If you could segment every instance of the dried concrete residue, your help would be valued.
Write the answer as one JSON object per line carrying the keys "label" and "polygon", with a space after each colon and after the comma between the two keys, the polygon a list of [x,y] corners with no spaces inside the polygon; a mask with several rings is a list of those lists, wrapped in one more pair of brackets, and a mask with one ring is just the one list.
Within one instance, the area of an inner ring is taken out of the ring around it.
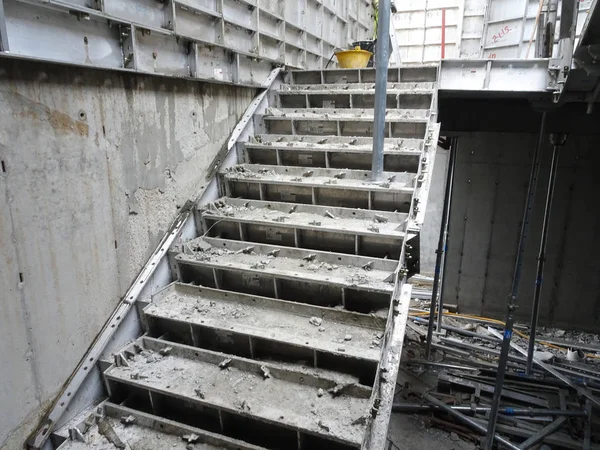
{"label": "dried concrete residue", "polygon": [[[107,377],[142,386],[173,395],[232,411],[236,411],[236,415],[247,415],[274,422],[279,422],[291,427],[309,432],[336,438],[357,445],[361,442],[366,426],[359,419],[365,415],[369,408],[369,398],[361,398],[348,395],[328,395],[318,396],[318,388],[274,377],[265,378],[262,374],[229,366],[223,369],[218,365],[199,360],[193,360],[171,355],[156,356],[147,349],[141,353],[132,355],[128,361],[129,367],[114,367],[106,372]],[[342,417],[338,412],[342,409],[346,412]]]}
{"label": "dried concrete residue", "polygon": [[[384,329],[372,327],[374,322],[369,318],[348,313],[345,322],[333,316],[318,317],[310,315],[304,315],[293,308],[277,308],[255,303],[245,297],[230,295],[226,298],[214,296],[208,290],[201,293],[190,295],[175,292],[148,305],[144,312],[150,316],[167,318],[220,329],[231,329],[238,333],[276,340],[302,346],[308,344],[325,351],[336,353],[341,346],[344,350],[344,354],[374,361],[379,361],[379,348]],[[321,314],[316,307],[312,314]]]}
{"label": "dried concrete residue", "polygon": [[123,445],[123,450],[160,450],[164,449],[183,450],[220,450],[224,447],[198,443],[190,447],[187,441],[182,436],[172,435],[136,425],[135,421],[128,423],[127,418],[117,419],[108,417],[103,419],[105,428],[101,431],[98,426],[98,422],[94,422],[86,432],[81,434],[82,441],[69,439],[62,444],[61,450],[87,450],[91,448],[95,450],[115,450],[119,447],[109,440],[113,434]]}
{"label": "dried concrete residue", "polygon": [[399,237],[403,235],[402,231],[404,220],[400,219],[405,215],[391,216],[393,220],[387,219],[388,215],[369,214],[372,217],[364,218],[340,217],[326,209],[323,213],[297,211],[297,207],[290,205],[289,211],[281,211],[264,207],[256,207],[248,202],[243,205],[228,204],[221,199],[208,205],[206,210],[210,215],[237,218],[235,219],[265,223],[282,223],[302,227],[309,226],[322,229],[334,229],[340,231],[347,231],[351,233],[362,233],[369,231],[386,235]]}
{"label": "dried concrete residue", "polygon": [[318,256],[311,260],[276,256],[275,254],[257,254],[251,246],[244,251],[234,251],[223,248],[213,247],[201,238],[183,243],[184,253],[179,257],[240,269],[265,270],[273,274],[285,274],[297,277],[302,275],[316,281],[329,282],[379,291],[390,292],[393,288],[393,284],[390,280],[390,272],[370,268],[369,266],[362,267],[339,264],[332,264],[318,260]]}

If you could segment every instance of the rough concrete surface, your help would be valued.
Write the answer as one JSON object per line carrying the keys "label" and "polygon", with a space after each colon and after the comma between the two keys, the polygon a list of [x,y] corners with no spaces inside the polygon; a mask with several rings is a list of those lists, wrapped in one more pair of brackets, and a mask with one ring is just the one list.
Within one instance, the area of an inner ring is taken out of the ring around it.
{"label": "rough concrete surface", "polygon": [[[333,439],[354,444],[360,444],[366,425],[360,419],[369,412],[369,395],[363,397],[347,395],[334,396],[327,393],[323,396],[317,387],[273,376],[266,378],[255,372],[234,367],[223,368],[220,364],[174,356],[154,358],[148,363],[148,357],[142,354],[138,354],[128,360],[129,367],[113,367],[104,373],[110,379],[151,389],[152,391],[179,398],[194,403],[213,406],[235,414],[252,416],[271,423],[277,422],[284,424],[288,428],[301,430],[313,434],[320,435],[324,434]],[[346,411],[343,416],[337,412],[342,408]]]}
{"label": "rough concrete surface", "polygon": [[444,450],[475,450],[477,447],[472,443],[462,440],[454,433],[450,433],[434,428],[430,428],[426,423],[426,419],[422,416],[406,414],[392,413],[390,420],[388,438],[395,446],[390,447],[393,449],[410,450],[423,450],[427,449]]}
{"label": "rough concrete surface", "polygon": [[34,428],[40,408],[46,406],[75,366],[182,204],[202,186],[206,167],[225,141],[254,94],[254,90],[186,81],[73,68],[4,59],[0,71],[0,200],[3,212],[0,216],[0,312],[3,318],[0,330],[0,358],[7,363],[0,368],[0,447],[9,450],[20,448],[27,434]]}

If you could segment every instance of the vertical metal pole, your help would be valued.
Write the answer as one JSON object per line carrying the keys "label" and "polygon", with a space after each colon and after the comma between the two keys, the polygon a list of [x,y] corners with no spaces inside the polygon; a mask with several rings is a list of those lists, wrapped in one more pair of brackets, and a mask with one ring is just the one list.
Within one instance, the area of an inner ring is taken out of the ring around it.
{"label": "vertical metal pole", "polygon": [[516,306],[521,276],[524,252],[530,223],[530,218],[537,182],[539,167],[540,154],[544,139],[546,116],[546,112],[543,112],[540,127],[537,145],[534,152],[525,205],[513,276],[511,290],[508,300],[505,329],[503,335],[500,357],[497,373],[494,394],[492,402],[484,449],[487,450],[492,450],[494,439],[501,395],[513,330],[514,320],[514,313]]}
{"label": "vertical metal pole", "polygon": [[378,28],[375,59],[376,69],[376,79],[373,134],[372,165],[372,181],[381,181],[383,177],[383,151],[385,135],[385,119],[387,99],[387,81],[389,58],[389,45],[390,41],[389,32],[391,8],[390,0],[379,0],[378,11]]}
{"label": "vertical metal pole", "polygon": [[[449,160],[446,181],[442,218],[441,217],[440,231],[437,250],[436,251],[436,262],[432,292],[429,320],[427,334],[426,359],[430,359],[433,333],[433,326],[437,301],[438,297],[438,293],[443,272],[442,266],[445,261],[449,224],[450,210],[452,195],[456,154],[456,138],[453,138],[450,148]],[[439,333],[441,326],[443,303],[440,292],[439,306],[437,307],[438,313],[438,320],[436,329]]]}
{"label": "vertical metal pole", "polygon": [[446,42],[445,38],[446,28],[446,10],[444,7],[441,12],[441,18],[442,22],[441,27],[441,60],[445,59],[445,50]]}
{"label": "vertical metal pole", "polygon": [[6,19],[5,15],[4,10],[3,0],[0,0],[0,52],[9,52],[9,47],[8,38],[6,26]]}
{"label": "vertical metal pole", "polygon": [[535,339],[539,313],[540,300],[543,280],[548,229],[550,218],[556,178],[559,154],[559,147],[565,144],[566,138],[566,134],[553,134],[550,135],[550,140],[553,145],[553,151],[545,205],[540,244],[537,263],[537,271],[534,292],[529,344],[526,364],[527,374],[531,374],[533,365],[533,356],[535,348]]}

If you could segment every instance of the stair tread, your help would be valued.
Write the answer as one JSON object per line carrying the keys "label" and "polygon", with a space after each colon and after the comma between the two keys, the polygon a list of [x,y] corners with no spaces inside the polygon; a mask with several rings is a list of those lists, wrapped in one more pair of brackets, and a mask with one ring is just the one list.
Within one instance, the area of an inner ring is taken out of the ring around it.
{"label": "stair tread", "polygon": [[[363,235],[403,238],[405,234],[403,230],[408,214],[382,211],[300,204],[280,202],[238,199],[224,197],[219,200],[210,204],[201,213],[203,218],[209,217],[217,220],[234,221],[267,225],[271,227],[289,227],[323,231],[342,232]],[[382,223],[376,220],[376,216],[381,217],[388,222]],[[334,218],[325,216],[328,211]],[[294,208],[294,212],[289,212]]]}
{"label": "stair tread", "polygon": [[[268,275],[289,279],[309,280],[320,283],[365,290],[392,293],[394,285],[389,280],[397,265],[396,261],[382,259],[290,248],[213,238],[198,238],[187,242],[186,247],[192,249],[192,254],[180,253],[175,257],[177,261],[193,264]],[[279,250],[278,257],[271,257],[267,254],[275,250]],[[241,249],[253,248],[252,253],[240,253]],[[371,270],[366,270],[361,267],[371,262]],[[221,244],[226,242],[227,248]],[[305,258],[313,259],[308,262]],[[194,251],[197,247],[201,250]]]}
{"label": "stair tread", "polygon": [[[241,164],[221,173],[226,180],[233,180],[251,183],[281,184],[297,186],[315,186],[336,189],[346,189],[370,191],[401,191],[410,193],[414,191],[413,183],[416,175],[412,173],[384,172],[383,177],[384,183],[374,183],[370,181],[371,171],[340,169],[329,169],[309,168],[294,166],[281,166],[250,164]],[[310,176],[302,176],[310,171]]]}
{"label": "stair tread", "polygon": [[[355,152],[372,152],[372,138],[366,137],[324,136],[302,135],[286,135],[268,134],[251,137],[249,141],[245,143],[245,148],[256,148],[275,149],[293,151],[305,149],[312,151],[332,151]],[[387,138],[384,142],[384,152],[392,154],[420,155],[421,152],[420,147],[423,143],[423,139],[395,138]]]}
{"label": "stair tread", "polygon": [[[374,109],[353,109],[347,108],[343,109],[323,108],[268,108],[262,118],[266,120],[305,120],[338,121],[373,122],[374,118]],[[429,121],[429,111],[422,109],[387,109],[385,116],[386,122],[415,122],[424,123]]]}
{"label": "stair tread", "polygon": [[[176,283],[170,287],[144,309],[144,313],[151,316],[211,327],[260,338],[282,342],[373,362],[379,362],[380,350],[379,345],[374,345],[385,329],[385,319],[362,314],[268,298]],[[314,317],[319,318],[322,322],[315,321],[309,322]],[[351,336],[351,340],[345,340],[346,336]]]}
{"label": "stair tread", "polygon": [[[259,362],[149,338],[143,338],[146,347],[156,352],[170,346],[169,353],[149,363],[142,352],[127,359],[128,366],[111,366],[104,372],[107,379],[183,400],[192,404],[215,408],[231,414],[273,423],[294,430],[298,430],[355,446],[360,445],[366,426],[353,421],[362,417],[368,409],[370,389],[358,386],[343,391],[342,395],[335,397],[327,393],[318,398],[318,389],[335,386],[335,382],[300,372],[290,373],[276,364]],[[270,378],[263,379],[261,366],[269,368]],[[225,369],[218,366],[227,359],[231,360]],[[343,409],[344,415],[338,413]]]}

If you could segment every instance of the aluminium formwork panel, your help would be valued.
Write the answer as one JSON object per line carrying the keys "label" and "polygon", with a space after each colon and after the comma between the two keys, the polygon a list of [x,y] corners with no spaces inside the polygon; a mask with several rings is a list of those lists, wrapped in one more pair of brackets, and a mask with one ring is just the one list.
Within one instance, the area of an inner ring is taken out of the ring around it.
{"label": "aluminium formwork panel", "polygon": [[[251,58],[266,68],[248,77],[238,76],[208,77],[215,81],[245,85],[258,85],[265,80],[264,74],[277,65],[305,68],[320,68],[328,59],[334,47],[345,45],[348,35],[346,9],[336,6],[332,12],[313,0],[302,1],[300,5],[262,0],[175,0],[163,3],[150,0],[134,0],[127,2],[108,0],[102,2],[77,0],[3,0],[4,13],[0,20],[0,56],[17,57],[92,67],[130,70],[167,76],[205,79],[205,71],[194,70],[195,66],[209,64],[211,60],[208,53],[196,53],[192,50],[196,45],[220,48],[228,54],[228,59],[220,59],[220,64],[229,64],[224,73],[241,73],[249,64],[240,61],[241,57]],[[325,11],[332,19],[331,26],[323,27]],[[359,8],[370,9],[370,5],[362,3]],[[273,41],[280,40],[281,50]],[[314,36],[309,44],[307,34]],[[360,36],[348,36],[356,41]],[[260,39],[261,34],[272,38]],[[332,32],[334,36],[322,35]]]}

